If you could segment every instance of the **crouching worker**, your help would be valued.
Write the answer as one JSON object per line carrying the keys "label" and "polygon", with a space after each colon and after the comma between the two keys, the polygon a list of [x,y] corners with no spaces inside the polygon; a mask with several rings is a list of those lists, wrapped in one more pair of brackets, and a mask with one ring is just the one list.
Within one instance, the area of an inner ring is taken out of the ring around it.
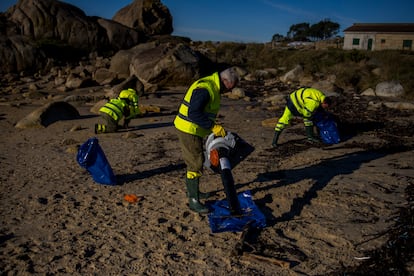
{"label": "crouching worker", "polygon": [[276,125],[275,130],[274,137],[272,143],[272,147],[277,147],[277,143],[280,135],[284,128],[288,125],[291,119],[295,116],[304,118],[303,119],[306,133],[308,141],[312,143],[320,141],[317,138],[314,134],[312,117],[316,112],[322,108],[324,110],[328,108],[331,104],[331,99],[325,96],[322,92],[317,89],[313,88],[301,88],[291,93],[287,98],[287,104],[283,114],[278,121]]}
{"label": "crouching worker", "polygon": [[128,128],[130,120],[140,114],[138,103],[138,96],[135,90],[131,88],[125,89],[127,90],[122,90],[117,98],[111,99],[103,106],[99,110],[101,118],[104,123],[102,124],[95,124],[95,134],[106,133],[112,133],[117,131],[120,127],[119,123],[123,118],[123,128]]}

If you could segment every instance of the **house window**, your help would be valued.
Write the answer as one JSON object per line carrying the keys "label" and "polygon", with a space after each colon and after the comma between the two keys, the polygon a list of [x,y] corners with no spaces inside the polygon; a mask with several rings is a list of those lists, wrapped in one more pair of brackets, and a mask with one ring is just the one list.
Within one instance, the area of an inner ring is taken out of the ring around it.
{"label": "house window", "polygon": [[359,45],[360,39],[358,38],[354,38],[352,44],[353,45]]}
{"label": "house window", "polygon": [[381,41],[381,44],[385,44],[386,40],[385,39],[381,39],[380,43]]}
{"label": "house window", "polygon": [[407,49],[411,50],[412,46],[412,40],[403,40],[403,49]]}

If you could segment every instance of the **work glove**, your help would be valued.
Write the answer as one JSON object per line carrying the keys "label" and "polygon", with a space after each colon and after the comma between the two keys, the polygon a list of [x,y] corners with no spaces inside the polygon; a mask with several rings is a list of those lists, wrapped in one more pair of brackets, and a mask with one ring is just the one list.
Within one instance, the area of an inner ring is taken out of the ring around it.
{"label": "work glove", "polygon": [[225,137],[226,136],[226,132],[222,126],[217,124],[213,126],[212,129],[211,129],[215,136],[221,137]]}

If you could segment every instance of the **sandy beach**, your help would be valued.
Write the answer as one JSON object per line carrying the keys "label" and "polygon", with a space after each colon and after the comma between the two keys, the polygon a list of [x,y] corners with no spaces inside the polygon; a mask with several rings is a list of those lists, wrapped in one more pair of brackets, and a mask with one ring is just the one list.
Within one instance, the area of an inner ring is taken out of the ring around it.
{"label": "sandy beach", "polygon": [[[408,207],[407,190],[414,183],[413,155],[414,138],[403,133],[388,132],[386,128],[362,131],[337,145],[310,145],[306,143],[301,119],[295,120],[281,137],[277,150],[270,147],[274,129],[261,126],[264,119],[275,118],[281,113],[267,110],[256,101],[232,100],[224,97],[219,120],[227,130],[234,132],[255,147],[255,151],[236,167],[232,171],[238,192],[250,190],[255,203],[267,218],[267,227],[257,230],[249,240],[245,250],[265,256],[267,260],[256,260],[232,254],[241,234],[237,232],[212,233],[206,216],[194,213],[188,209],[184,179],[185,168],[172,122],[185,90],[177,89],[142,98],[141,103],[160,106],[162,111],[132,120],[131,129],[113,134],[95,135],[92,130],[98,116],[90,111],[92,103],[72,102],[81,115],[80,119],[59,121],[44,128],[24,129],[15,128],[15,123],[46,102],[44,98],[21,101],[2,101],[0,115],[0,164],[1,236],[0,265],[3,275],[326,275],[361,265],[373,258],[372,252],[387,245],[390,239],[389,231],[398,223],[400,210]],[[88,172],[77,164],[76,157],[78,147],[92,136],[97,138],[119,181],[119,185],[109,186],[95,183]],[[226,198],[219,174],[206,170],[200,184],[203,191],[216,192],[209,202]],[[400,127],[412,126],[414,113],[405,111],[392,118],[381,118]],[[138,203],[129,203],[123,198],[127,193],[138,196]],[[412,259],[404,264],[405,272],[414,273],[414,263]],[[287,269],[276,264],[271,260],[282,260],[290,265]],[[94,93],[103,92],[100,87]]]}

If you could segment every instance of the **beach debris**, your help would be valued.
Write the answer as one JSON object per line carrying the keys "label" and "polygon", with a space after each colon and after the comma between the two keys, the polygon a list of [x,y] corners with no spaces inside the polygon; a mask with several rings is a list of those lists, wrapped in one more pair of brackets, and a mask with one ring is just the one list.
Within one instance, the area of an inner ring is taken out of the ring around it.
{"label": "beach debris", "polygon": [[130,203],[134,204],[142,200],[143,196],[138,196],[134,194],[125,194],[124,196],[124,200],[125,200]]}
{"label": "beach debris", "polygon": [[367,260],[371,258],[372,257],[366,256],[362,257],[354,257],[355,260]]}
{"label": "beach debris", "polygon": [[240,257],[245,260],[251,260],[262,261],[267,262],[272,264],[277,265],[283,268],[288,268],[290,267],[290,263],[286,261],[282,260],[272,257],[265,256],[247,252],[243,252],[242,256]]}
{"label": "beach debris", "polygon": [[[254,246],[250,245],[246,240],[248,236],[254,228],[252,225],[253,221],[249,221],[244,227],[239,239],[236,244],[232,252],[232,256],[240,256],[240,259],[246,261],[258,261],[267,262],[272,264],[277,265],[283,268],[290,268],[290,262],[276,258],[259,254],[254,252],[254,248]],[[245,251],[246,246],[253,250],[253,251],[249,252]]]}

